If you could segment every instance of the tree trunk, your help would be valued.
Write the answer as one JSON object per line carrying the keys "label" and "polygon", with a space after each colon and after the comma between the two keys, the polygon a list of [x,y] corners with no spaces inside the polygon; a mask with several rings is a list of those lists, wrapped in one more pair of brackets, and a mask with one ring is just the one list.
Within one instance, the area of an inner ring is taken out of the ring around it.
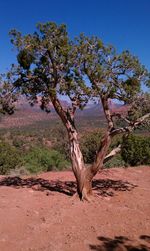
{"label": "tree trunk", "polygon": [[91,171],[93,174],[94,177],[98,171],[103,168],[103,165],[105,157],[108,151],[109,147],[111,143],[111,136],[109,130],[104,136],[104,138],[102,140],[101,145],[97,153],[96,158],[93,165],[91,167]]}
{"label": "tree trunk", "polygon": [[80,199],[90,201],[90,198],[92,194],[92,180],[94,176],[93,175],[90,168],[87,167],[86,170],[85,168],[81,178],[82,184],[82,192],[81,190],[82,198]]}
{"label": "tree trunk", "polygon": [[72,165],[72,169],[76,179],[77,183],[77,192],[79,196],[80,199],[82,199],[83,195],[82,197],[83,183],[85,168],[83,158],[83,156],[81,152],[77,136],[77,132],[75,130],[73,131],[68,130],[70,131],[68,131],[70,146],[70,154]]}
{"label": "tree trunk", "polygon": [[56,111],[60,117],[63,123],[67,130],[69,139],[70,147],[70,154],[72,165],[72,169],[76,179],[77,183],[77,192],[81,200],[87,199],[88,195],[89,194],[90,194],[92,190],[91,179],[88,178],[87,171],[84,164],[82,152],[81,152],[79,144],[77,131],[74,124],[74,115],[70,113],[69,112],[69,111],[66,112],[62,107],[60,102],[59,101],[55,96],[51,96],[51,100]]}
{"label": "tree trunk", "polygon": [[92,180],[94,176],[93,173],[89,167],[86,168],[84,164],[83,157],[83,156],[80,149],[79,143],[77,137],[77,132],[73,132],[75,133],[70,133],[69,136],[70,145],[71,153],[72,169],[76,178],[77,186],[77,191],[78,195],[81,200],[85,200],[89,201],[92,194]]}
{"label": "tree trunk", "polygon": [[89,168],[87,168],[83,167],[85,168],[77,172],[77,175],[75,175],[77,184],[77,191],[78,195],[81,200],[85,200],[90,201],[90,197],[92,194],[92,180],[93,176]]}
{"label": "tree trunk", "polygon": [[76,178],[77,184],[77,192],[81,200],[87,200],[89,201],[92,194],[92,180],[95,175],[96,175],[100,168],[104,167],[103,166],[104,159],[106,155],[111,142],[111,137],[109,133],[107,132],[104,137],[102,141],[101,145],[96,157],[94,164],[91,166],[86,168],[84,164],[83,157],[82,153],[81,152],[77,136],[77,132],[75,131],[69,133],[69,137],[71,153],[72,169]]}

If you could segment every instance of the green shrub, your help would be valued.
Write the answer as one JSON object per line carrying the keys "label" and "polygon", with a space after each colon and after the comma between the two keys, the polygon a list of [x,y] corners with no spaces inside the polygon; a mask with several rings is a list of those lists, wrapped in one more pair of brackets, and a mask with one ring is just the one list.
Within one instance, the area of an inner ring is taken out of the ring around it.
{"label": "green shrub", "polygon": [[[85,163],[93,163],[95,158],[96,154],[97,151],[100,146],[101,140],[102,140],[103,132],[102,130],[95,130],[91,132],[90,132],[81,138],[81,151],[82,151]],[[121,157],[116,157],[114,161],[110,160],[106,166],[118,166],[119,163],[119,167],[120,166],[125,162],[121,161]],[[119,136],[117,137],[115,137],[112,141],[112,143],[109,150],[110,151],[121,143],[121,137]]]}
{"label": "green shrub", "polygon": [[122,167],[126,166],[126,164],[124,160],[123,160],[121,155],[119,154],[118,154],[115,156],[107,162],[106,161],[105,167],[107,168],[118,167]]}
{"label": "green shrub", "polygon": [[81,151],[82,151],[85,163],[93,163],[94,159],[102,138],[102,132],[100,130],[96,130],[94,131],[89,133],[81,138]]}
{"label": "green shrub", "polygon": [[144,165],[142,164],[149,165],[150,163],[150,137],[147,137],[139,136],[131,134],[126,138],[123,139],[121,157],[122,155],[123,160],[129,165],[133,166],[140,165]]}
{"label": "green shrub", "polygon": [[52,139],[53,145],[53,149],[54,149],[59,152],[65,156],[66,160],[70,160],[70,149],[68,139],[67,131],[62,126],[58,125],[52,130],[51,134],[53,135],[53,141]]}
{"label": "green shrub", "polygon": [[45,148],[35,147],[34,147],[26,154],[24,158],[25,164],[26,169],[32,173],[37,173],[42,171],[61,170],[67,167],[68,166],[68,162],[67,162],[62,154],[54,150],[49,150]]}
{"label": "green shrub", "polygon": [[16,137],[14,137],[13,140],[12,145],[13,143],[13,146],[20,149],[20,147],[21,149],[24,144],[24,141],[23,140]]}
{"label": "green shrub", "polygon": [[14,169],[22,165],[22,162],[19,151],[14,147],[8,144],[9,143],[0,142],[0,174],[5,175],[3,174],[8,174],[11,169]]}

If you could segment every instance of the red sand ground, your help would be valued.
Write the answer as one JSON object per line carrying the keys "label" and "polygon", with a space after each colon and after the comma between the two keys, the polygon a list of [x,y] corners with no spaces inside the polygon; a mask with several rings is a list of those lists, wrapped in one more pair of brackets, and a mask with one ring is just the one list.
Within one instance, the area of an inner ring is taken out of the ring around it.
{"label": "red sand ground", "polygon": [[137,167],[139,168],[115,169],[105,170],[97,175],[93,185],[95,195],[92,203],[82,202],[70,195],[74,193],[75,187],[74,178],[72,172],[51,172],[39,175],[32,178],[26,177],[22,178],[6,177],[0,177],[0,251],[83,251],[87,251],[91,250],[102,251],[146,251],[150,250],[150,167]]}

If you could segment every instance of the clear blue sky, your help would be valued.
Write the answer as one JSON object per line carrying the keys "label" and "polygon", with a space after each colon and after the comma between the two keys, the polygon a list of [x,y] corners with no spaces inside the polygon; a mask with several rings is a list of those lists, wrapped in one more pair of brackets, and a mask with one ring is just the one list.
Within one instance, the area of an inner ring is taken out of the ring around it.
{"label": "clear blue sky", "polygon": [[25,33],[34,32],[36,23],[40,22],[53,21],[59,24],[63,23],[67,24],[69,34],[72,38],[82,32],[83,32],[87,35],[96,35],[102,38],[103,42],[115,45],[119,51],[125,49],[129,49],[134,54],[138,56],[143,64],[145,64],[150,71],[150,0],[40,0],[1,0],[0,3],[0,73],[6,70],[12,62],[15,62],[15,52],[12,51],[12,46],[9,39],[8,33],[10,29],[15,28]]}

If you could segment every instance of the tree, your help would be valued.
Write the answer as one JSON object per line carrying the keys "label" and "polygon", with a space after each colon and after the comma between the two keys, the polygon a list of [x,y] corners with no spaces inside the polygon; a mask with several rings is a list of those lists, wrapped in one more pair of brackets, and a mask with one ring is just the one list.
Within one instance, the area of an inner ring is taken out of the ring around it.
{"label": "tree", "polygon": [[[37,102],[37,98],[40,97],[41,103],[41,108],[49,113],[49,103],[51,102],[67,130],[70,146],[70,156],[72,164],[72,169],[77,182],[77,191],[80,198],[88,200],[92,192],[92,180],[98,171],[103,167],[103,163],[120,151],[120,146],[113,150],[107,155],[108,149],[114,136],[118,134],[130,133],[132,131],[150,116],[150,111],[147,107],[147,101],[145,104],[146,109],[139,109],[136,116],[134,110],[137,100],[141,98],[141,85],[145,84],[149,87],[149,74],[145,67],[140,64],[137,58],[133,56],[127,51],[117,54],[116,50],[111,46],[105,46],[99,38],[95,37],[89,38],[82,35],[72,42],[68,36],[65,25],[58,26],[54,23],[47,23],[37,25],[37,31],[33,34],[23,35],[19,32],[15,30],[10,31],[12,43],[16,46],[18,52],[17,56],[18,62],[18,70],[15,72],[16,76],[15,86],[22,91],[27,97],[32,105]],[[83,160],[83,156],[79,145],[78,134],[75,124],[75,113],[77,108],[82,109],[85,107],[89,99],[100,99],[108,125],[106,132],[103,138],[99,143],[99,147],[93,165],[86,168]],[[111,112],[109,105],[111,99],[116,99],[120,102],[127,104],[128,109],[127,113],[123,115]],[[64,106],[61,100],[61,95],[67,96],[70,100],[68,107]],[[116,119],[122,119],[125,123],[125,127],[116,127],[115,122]],[[144,102],[146,98],[142,95]]]}

